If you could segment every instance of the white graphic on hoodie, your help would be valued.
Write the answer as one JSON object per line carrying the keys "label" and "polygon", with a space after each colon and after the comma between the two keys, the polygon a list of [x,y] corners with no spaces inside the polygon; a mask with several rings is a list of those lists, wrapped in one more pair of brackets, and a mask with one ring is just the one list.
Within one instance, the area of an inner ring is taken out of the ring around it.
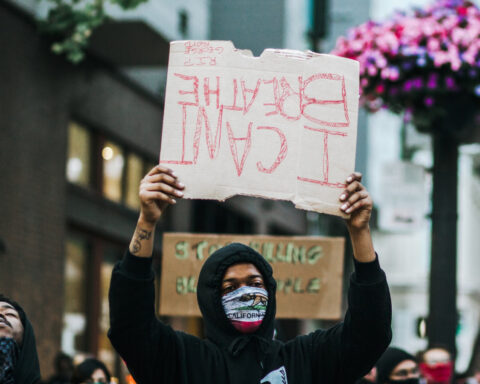
{"label": "white graphic on hoodie", "polygon": [[261,380],[261,384],[288,384],[287,376],[286,374],[286,370],[284,366],[283,366],[278,369],[274,371],[271,372]]}

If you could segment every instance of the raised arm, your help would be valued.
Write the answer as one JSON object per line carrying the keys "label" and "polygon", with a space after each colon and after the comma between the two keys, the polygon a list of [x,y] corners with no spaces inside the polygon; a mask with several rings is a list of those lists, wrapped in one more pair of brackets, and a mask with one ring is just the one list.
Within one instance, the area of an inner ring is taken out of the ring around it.
{"label": "raised arm", "polygon": [[362,174],[354,173],[347,178],[345,190],[340,194],[339,199],[342,203],[340,210],[350,215],[346,222],[353,248],[355,268],[355,273],[351,276],[348,297],[348,308],[343,322],[325,331],[319,330],[313,334],[314,342],[314,350],[317,359],[323,359],[325,355],[332,357],[336,363],[327,365],[317,364],[314,368],[318,382],[331,382],[352,383],[368,372],[387,347],[391,339],[391,304],[389,291],[384,272],[380,268],[377,256],[373,246],[369,225],[373,204],[371,197],[361,182]]}
{"label": "raised arm", "polygon": [[180,350],[178,336],[171,328],[158,321],[155,315],[154,275],[151,266],[154,235],[155,226],[168,205],[175,203],[175,198],[182,196],[183,185],[178,182],[176,177],[171,170],[157,165],[141,180],[140,191],[141,210],[135,231],[131,240],[129,248],[122,261],[115,266],[112,276],[109,295],[110,311],[110,324],[109,337],[113,345],[127,365],[137,383],[159,383],[172,384],[178,382],[178,351]]}
{"label": "raised arm", "polygon": [[141,209],[136,228],[130,243],[129,250],[131,254],[140,257],[152,257],[155,226],[168,205],[177,203],[175,198],[181,198],[183,195],[184,184],[180,183],[172,170],[158,165],[151,170],[142,180],[140,186],[139,193]]}
{"label": "raised arm", "polygon": [[342,203],[341,210],[350,215],[350,218],[346,220],[347,227],[349,232],[353,248],[354,258],[359,262],[365,263],[374,261],[376,257],[371,237],[369,223],[371,215],[373,204],[371,197],[363,185],[361,184],[362,174],[358,173],[354,173],[347,178],[347,187],[340,197]]}
{"label": "raised arm", "polygon": [[373,202],[367,190],[361,183],[362,175],[358,173],[354,173],[347,178],[347,187],[340,197],[342,204],[341,209],[351,217],[346,222],[353,248],[355,267],[355,273],[351,276],[348,298],[348,308],[342,328],[341,337],[341,363],[343,375],[343,381],[350,382],[362,376],[368,372],[391,342],[391,300],[385,273],[381,270],[373,244],[371,236],[369,223],[373,206]]}

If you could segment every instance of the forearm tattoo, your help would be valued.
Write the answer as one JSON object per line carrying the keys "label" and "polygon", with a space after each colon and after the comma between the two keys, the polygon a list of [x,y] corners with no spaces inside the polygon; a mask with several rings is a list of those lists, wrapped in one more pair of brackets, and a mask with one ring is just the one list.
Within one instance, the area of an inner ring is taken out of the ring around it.
{"label": "forearm tattoo", "polygon": [[137,254],[140,252],[141,248],[141,241],[143,240],[147,240],[151,239],[152,231],[148,231],[143,229],[137,229],[135,233],[131,248],[132,255],[133,254]]}

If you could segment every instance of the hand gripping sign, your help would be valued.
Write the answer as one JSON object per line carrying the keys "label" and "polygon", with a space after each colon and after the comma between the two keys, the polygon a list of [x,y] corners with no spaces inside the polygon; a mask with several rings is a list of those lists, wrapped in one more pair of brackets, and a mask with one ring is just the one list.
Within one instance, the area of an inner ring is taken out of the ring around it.
{"label": "hand gripping sign", "polygon": [[172,168],[186,185],[185,198],[224,200],[237,194],[291,201],[299,208],[340,215],[338,197],[348,175],[354,170],[359,88],[359,62],[329,55],[287,50],[265,50],[260,57],[255,57],[248,51],[237,50],[230,41],[176,41],[171,43],[170,50],[160,162]]}

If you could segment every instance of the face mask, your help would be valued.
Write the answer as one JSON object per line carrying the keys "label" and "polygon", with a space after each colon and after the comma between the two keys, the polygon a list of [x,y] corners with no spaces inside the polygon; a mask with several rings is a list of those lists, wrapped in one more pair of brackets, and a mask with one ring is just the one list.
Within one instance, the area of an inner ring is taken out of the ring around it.
{"label": "face mask", "polygon": [[5,384],[14,384],[14,377],[13,375],[19,352],[18,347],[16,343],[12,338],[0,337],[0,383]]}
{"label": "face mask", "polygon": [[420,383],[420,379],[418,378],[411,378],[407,379],[399,380],[394,380],[390,379],[389,382],[391,384],[418,384]]}
{"label": "face mask", "polygon": [[434,365],[430,365],[425,363],[420,363],[420,368],[423,375],[424,375],[428,382],[435,382],[440,383],[450,381],[452,376],[453,366],[453,362],[448,362],[444,363],[438,363]]}
{"label": "face mask", "polygon": [[268,293],[265,289],[245,286],[238,289],[223,296],[222,299],[222,304],[227,317],[235,328],[242,333],[251,333],[256,331],[260,326],[264,318],[268,302]]}

